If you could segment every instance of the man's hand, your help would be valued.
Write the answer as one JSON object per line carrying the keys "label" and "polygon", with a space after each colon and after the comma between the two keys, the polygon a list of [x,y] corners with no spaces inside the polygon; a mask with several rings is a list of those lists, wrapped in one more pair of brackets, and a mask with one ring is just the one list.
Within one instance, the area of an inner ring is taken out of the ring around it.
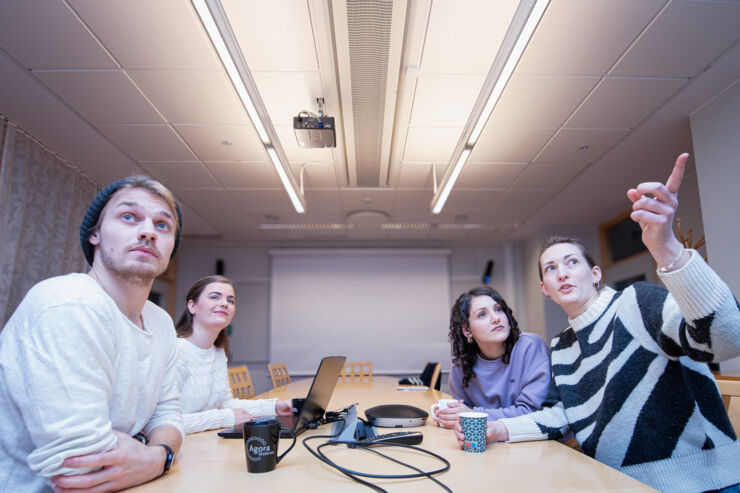
{"label": "man's hand", "polygon": [[446,407],[438,410],[437,416],[433,418],[441,427],[448,428],[453,428],[459,421],[459,414],[463,412],[468,412],[472,410],[460,401],[453,403],[448,403]]}
{"label": "man's hand", "polygon": [[120,432],[113,430],[118,440],[117,447],[111,451],[68,458],[64,460],[63,465],[72,468],[101,468],[96,471],[81,475],[65,476],[57,476],[52,478],[55,492],[59,493],[78,492],[106,492],[119,490],[147,482],[161,475],[166,457],[166,452],[164,448],[158,445],[148,446]]}
{"label": "man's hand", "polygon": [[[509,434],[507,428],[498,420],[494,421],[490,421],[487,423],[486,442],[505,441],[509,440]],[[459,420],[454,429],[459,446],[462,450],[464,446],[465,437],[464,437]]]}

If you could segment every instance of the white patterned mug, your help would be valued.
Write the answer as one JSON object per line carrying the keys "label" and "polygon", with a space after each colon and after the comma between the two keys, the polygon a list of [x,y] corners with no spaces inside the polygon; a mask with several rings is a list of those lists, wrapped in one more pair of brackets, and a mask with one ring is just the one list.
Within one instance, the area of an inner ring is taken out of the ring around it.
{"label": "white patterned mug", "polygon": [[486,437],[488,414],[481,412],[465,412],[459,414],[460,423],[464,437],[464,450],[473,453],[480,453],[485,451],[486,447]]}

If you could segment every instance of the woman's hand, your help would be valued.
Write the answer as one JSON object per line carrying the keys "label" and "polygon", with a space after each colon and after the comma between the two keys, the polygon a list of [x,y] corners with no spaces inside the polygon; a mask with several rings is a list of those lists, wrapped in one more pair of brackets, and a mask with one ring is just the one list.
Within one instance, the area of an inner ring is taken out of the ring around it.
{"label": "woman's hand", "polygon": [[438,409],[437,416],[432,418],[442,427],[447,428],[453,428],[459,421],[459,413],[472,411],[461,401],[454,403],[448,403],[446,408]]}
{"label": "woman's hand", "polygon": [[[490,421],[487,424],[486,440],[488,443],[498,441],[507,441],[509,438],[508,430],[500,420]],[[464,446],[465,438],[459,421],[454,427],[455,435],[461,450]]]}
{"label": "woman's hand", "polygon": [[285,400],[276,402],[275,411],[277,415],[292,415],[292,406],[291,401]]}
{"label": "woman's hand", "polygon": [[244,410],[239,408],[236,408],[232,410],[235,416],[235,426],[254,419],[254,418],[251,414]]}
{"label": "woman's hand", "polygon": [[679,259],[674,265],[674,269],[681,266],[686,262],[679,258],[683,248],[673,233],[673,220],[678,204],[677,195],[683,176],[689,153],[683,153],[677,159],[672,172],[665,184],[657,182],[647,182],[639,184],[636,188],[628,190],[627,195],[633,204],[631,218],[640,224],[642,231],[642,240],[656,261],[658,266],[667,266]]}

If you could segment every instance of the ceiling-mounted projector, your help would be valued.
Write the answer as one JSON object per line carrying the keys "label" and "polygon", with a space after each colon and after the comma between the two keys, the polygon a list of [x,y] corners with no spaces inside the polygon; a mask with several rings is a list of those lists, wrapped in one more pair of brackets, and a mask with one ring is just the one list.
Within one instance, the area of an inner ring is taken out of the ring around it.
{"label": "ceiling-mounted projector", "polygon": [[295,117],[293,117],[293,125],[298,145],[303,148],[315,148],[336,147],[336,143],[334,117],[324,116],[324,98],[317,98],[318,108],[318,115],[312,113],[307,111],[302,111]]}

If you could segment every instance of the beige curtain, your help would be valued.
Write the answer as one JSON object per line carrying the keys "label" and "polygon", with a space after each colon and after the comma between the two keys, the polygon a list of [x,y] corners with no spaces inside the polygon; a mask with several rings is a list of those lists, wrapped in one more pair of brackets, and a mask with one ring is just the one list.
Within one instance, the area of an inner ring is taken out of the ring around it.
{"label": "beige curtain", "polygon": [[0,115],[0,236],[0,328],[4,326],[27,291],[36,283],[46,278],[72,272],[85,272],[86,264],[79,243],[79,227],[85,211],[99,189],[91,180],[29,136],[14,124]]}

